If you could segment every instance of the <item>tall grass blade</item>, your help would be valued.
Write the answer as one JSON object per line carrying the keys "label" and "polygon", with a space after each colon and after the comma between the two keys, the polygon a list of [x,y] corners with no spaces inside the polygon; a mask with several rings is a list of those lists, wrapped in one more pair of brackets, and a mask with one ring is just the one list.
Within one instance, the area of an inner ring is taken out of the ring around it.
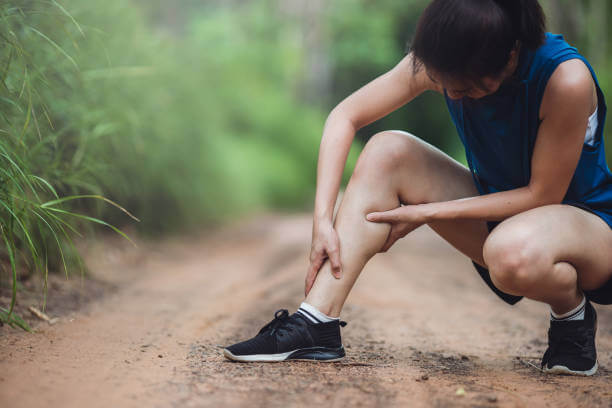
{"label": "tall grass blade", "polygon": [[69,60],[76,69],[79,70],[79,68],[77,64],[73,58],[56,43],[44,34],[35,28],[30,26],[29,25],[28,29],[34,32],[43,38],[47,41]]}
{"label": "tall grass blade", "polygon": [[94,217],[88,216],[81,214],[71,212],[57,208],[53,207],[45,207],[52,211],[58,212],[59,213],[68,215],[82,219],[105,226],[111,229],[122,236],[132,244],[136,247],[136,244],[124,233],[120,230],[114,226],[106,222],[101,220]]}
{"label": "tall grass blade", "polygon": [[13,328],[17,327],[28,332],[32,333],[33,331],[29,325],[19,316],[15,314],[11,314],[4,308],[0,307],[0,320],[8,324]]}
{"label": "tall grass blade", "polygon": [[11,267],[12,275],[12,294],[7,320],[10,321],[13,310],[16,302],[17,288],[17,269],[14,250],[14,244],[12,238],[12,234],[5,229],[0,226],[3,239],[6,249],[8,253]]}
{"label": "tall grass blade", "polygon": [[117,208],[123,212],[131,218],[136,221],[141,221],[129,212],[124,208],[118,204],[111,200],[105,197],[98,195],[74,195],[72,196],[64,197],[54,200],[46,202],[40,205],[42,208],[46,208],[51,207],[55,205],[69,201],[72,201],[78,199],[89,198],[101,200],[108,203]]}
{"label": "tall grass blade", "polygon": [[81,27],[78,23],[68,11],[60,4],[55,0],[51,0],[51,3],[54,4],[57,8],[61,10],[61,12],[65,14],[73,23],[75,25],[82,36],[83,37],[85,37],[85,33],[83,31]]}

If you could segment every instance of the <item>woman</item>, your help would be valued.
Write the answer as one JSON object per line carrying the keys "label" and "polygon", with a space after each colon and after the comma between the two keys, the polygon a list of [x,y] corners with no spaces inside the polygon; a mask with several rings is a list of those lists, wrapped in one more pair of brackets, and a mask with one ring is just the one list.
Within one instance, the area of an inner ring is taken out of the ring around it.
{"label": "woman", "polygon": [[[596,313],[590,302],[612,304],[612,175],[605,161],[603,135],[606,106],[594,73],[587,61],[560,36],[545,33],[544,14],[537,0],[434,0],[420,17],[410,52],[398,65],[345,99],[332,111],[327,119],[320,147],[310,266],[306,279],[306,299],[294,315],[283,310],[252,339],[226,348],[223,354],[237,361],[274,361],[296,359],[333,361],[345,356],[340,339],[340,313],[346,297],[366,262],[376,253],[386,251],[397,240],[424,223],[468,257],[489,286],[505,301],[514,305],[522,296],[551,305],[551,315],[548,346],[541,363],[545,372],[592,376],[597,370],[595,345]],[[347,154],[356,130],[399,108],[427,90],[442,94],[465,148],[469,169],[411,134],[391,130],[374,135],[362,151],[333,222],[332,215]]]}

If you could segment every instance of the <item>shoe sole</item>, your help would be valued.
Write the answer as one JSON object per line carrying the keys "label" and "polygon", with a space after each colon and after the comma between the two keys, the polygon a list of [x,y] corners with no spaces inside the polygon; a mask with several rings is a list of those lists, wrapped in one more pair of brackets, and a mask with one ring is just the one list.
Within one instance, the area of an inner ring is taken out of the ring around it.
{"label": "shoe sole", "polygon": [[227,349],[223,349],[223,355],[230,360],[241,362],[277,362],[286,361],[333,362],[342,360],[345,356],[345,352],[343,348],[333,349],[321,347],[312,347],[314,348],[309,348],[294,350],[285,353],[269,354],[239,355],[235,355]]}
{"label": "shoe sole", "polygon": [[580,376],[591,376],[595,374],[598,370],[598,366],[597,361],[594,366],[590,369],[585,371],[572,370],[565,366],[560,365],[556,365],[550,368],[544,367],[543,371],[549,374],[569,375]]}

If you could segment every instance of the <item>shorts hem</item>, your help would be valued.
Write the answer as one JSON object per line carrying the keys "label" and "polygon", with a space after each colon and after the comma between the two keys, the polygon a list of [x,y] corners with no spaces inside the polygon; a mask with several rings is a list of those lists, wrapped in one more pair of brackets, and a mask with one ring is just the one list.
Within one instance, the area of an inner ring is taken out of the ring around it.
{"label": "shorts hem", "polygon": [[[505,302],[511,305],[518,303],[523,297],[509,294],[502,291],[493,284],[488,269],[472,261],[474,266],[481,277],[492,291]],[[599,288],[592,290],[584,290],[583,292],[588,300],[594,303],[602,305],[608,305],[612,304],[612,278]]]}

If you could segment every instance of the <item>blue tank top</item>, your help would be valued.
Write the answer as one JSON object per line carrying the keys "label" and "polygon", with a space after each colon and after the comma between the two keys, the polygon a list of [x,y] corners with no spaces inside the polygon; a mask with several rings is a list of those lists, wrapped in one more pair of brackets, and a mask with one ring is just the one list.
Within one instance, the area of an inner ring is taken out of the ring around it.
{"label": "blue tank top", "polygon": [[548,81],[557,66],[563,62],[572,59],[581,59],[590,70],[597,88],[598,102],[598,126],[595,133],[594,143],[584,143],[580,159],[563,202],[586,207],[606,221],[612,229],[612,174],[606,163],[603,133],[606,111],[606,105],[594,71],[586,59],[564,41],[563,36],[547,33],[545,43],[535,51],[524,49],[520,52],[516,73],[503,84],[497,92],[479,99],[464,98],[452,101],[445,93],[446,103],[465,149],[467,161],[480,195],[528,186],[531,174],[531,159],[540,123],[539,114],[541,101]]}

